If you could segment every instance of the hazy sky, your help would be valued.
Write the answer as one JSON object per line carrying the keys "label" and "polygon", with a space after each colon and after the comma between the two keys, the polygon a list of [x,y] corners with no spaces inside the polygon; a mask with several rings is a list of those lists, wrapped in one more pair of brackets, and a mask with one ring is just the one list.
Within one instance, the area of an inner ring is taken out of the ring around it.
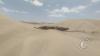
{"label": "hazy sky", "polygon": [[100,19],[100,0],[0,0],[0,11],[1,11],[6,14],[12,17],[17,20],[21,20],[36,21],[47,21],[51,22],[58,21],[66,19]]}

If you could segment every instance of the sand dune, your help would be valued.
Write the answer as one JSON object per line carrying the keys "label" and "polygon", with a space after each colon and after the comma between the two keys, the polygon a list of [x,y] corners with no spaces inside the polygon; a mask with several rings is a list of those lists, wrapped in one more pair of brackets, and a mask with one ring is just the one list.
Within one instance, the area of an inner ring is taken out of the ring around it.
{"label": "sand dune", "polygon": [[[47,30],[33,29],[34,25],[28,24],[17,22],[15,22],[6,18],[0,18],[0,56],[100,56],[100,32],[99,34],[100,24],[98,20],[98,22],[94,21],[67,21],[56,24],[55,25],[66,27],[69,27],[71,31],[75,30],[79,30],[79,31],[81,30],[88,31],[88,33],[76,32],[66,32],[55,30]],[[91,31],[96,31],[96,33],[91,33]],[[84,39],[88,39],[88,40],[85,41]],[[89,37],[89,39],[88,38],[86,37]]]}
{"label": "sand dune", "polygon": [[94,20],[68,20],[63,22],[62,22],[57,25],[61,26],[68,27],[72,30],[87,31],[87,32],[92,31],[96,31],[100,30],[100,21]]}

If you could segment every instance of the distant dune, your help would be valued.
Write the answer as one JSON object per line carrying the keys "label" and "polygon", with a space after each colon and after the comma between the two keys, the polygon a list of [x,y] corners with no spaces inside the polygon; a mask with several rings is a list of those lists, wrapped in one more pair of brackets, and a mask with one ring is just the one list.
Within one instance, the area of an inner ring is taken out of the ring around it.
{"label": "distant dune", "polygon": [[68,31],[87,31],[85,32],[67,32],[66,30],[66,32],[55,30],[44,30],[32,28],[34,27],[34,23],[33,25],[31,24],[22,23],[18,22],[14,22],[14,21],[9,19],[5,17],[0,17],[0,56],[100,56],[100,21],[95,21],[89,20],[91,21],[84,20],[86,21],[79,21],[81,20],[74,21],[70,20],[62,22],[55,24],[53,25],[55,26],[59,26],[68,27],[71,29]]}
{"label": "distant dune", "polygon": [[95,31],[100,31],[100,21],[96,20],[66,20],[66,21],[56,24],[60,26],[69,27],[71,31],[72,30],[75,31],[73,30],[78,31],[85,31],[89,32],[90,30],[90,32]]}

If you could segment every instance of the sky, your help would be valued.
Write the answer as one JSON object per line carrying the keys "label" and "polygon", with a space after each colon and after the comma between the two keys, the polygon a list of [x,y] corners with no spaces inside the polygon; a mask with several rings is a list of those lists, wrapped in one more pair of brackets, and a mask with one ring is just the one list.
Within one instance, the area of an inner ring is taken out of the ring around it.
{"label": "sky", "polygon": [[11,17],[16,20],[22,21],[22,20],[26,21],[30,21],[45,22],[55,22],[63,20],[76,19],[98,19],[96,20],[100,19],[100,0],[0,0],[0,12],[2,12],[2,13],[7,15]]}

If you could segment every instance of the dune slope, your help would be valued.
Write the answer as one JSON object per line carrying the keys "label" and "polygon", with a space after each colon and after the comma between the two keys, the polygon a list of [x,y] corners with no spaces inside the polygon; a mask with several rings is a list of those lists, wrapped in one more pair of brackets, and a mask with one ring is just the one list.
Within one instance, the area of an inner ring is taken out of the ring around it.
{"label": "dune slope", "polygon": [[[0,56],[100,56],[100,38],[99,40],[100,33],[90,34],[90,33],[74,32],[66,32],[54,30],[47,30],[33,29],[33,26],[35,25],[29,25],[27,24],[14,22],[5,18],[1,18],[3,19],[0,19]],[[80,25],[82,24],[80,23],[76,23],[72,22],[71,24],[68,20],[68,22],[64,22],[64,24],[62,23],[56,25],[59,25],[67,27],[73,24],[74,26],[72,28],[76,30],[77,28],[77,24]],[[84,42],[81,43],[81,41],[86,37],[90,37],[90,40],[86,41],[84,45],[85,45],[85,48],[81,48],[81,44]],[[93,23],[92,23],[93,25],[95,24]],[[94,26],[98,27],[96,25]],[[89,24],[91,24],[90,22]],[[74,25],[75,23],[76,25]],[[99,28],[95,28],[97,29]]]}

